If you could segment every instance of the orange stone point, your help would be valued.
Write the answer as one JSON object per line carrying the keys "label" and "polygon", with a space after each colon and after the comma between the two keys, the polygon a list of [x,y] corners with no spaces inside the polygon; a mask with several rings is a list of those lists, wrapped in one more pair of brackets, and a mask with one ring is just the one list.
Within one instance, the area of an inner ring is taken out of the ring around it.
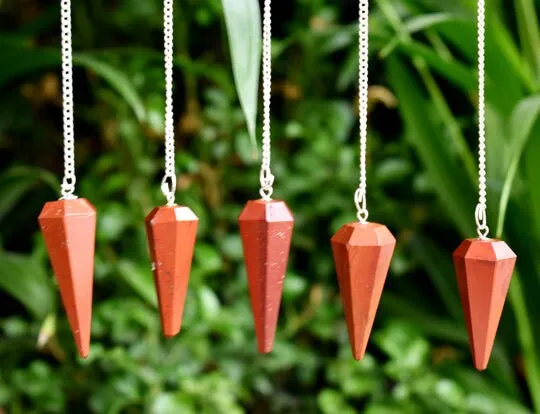
{"label": "orange stone point", "polygon": [[164,335],[171,338],[180,331],[190,272],[198,224],[198,217],[187,207],[174,205],[154,208],[146,218],[146,227],[159,306],[161,322]]}
{"label": "orange stone point", "polygon": [[458,285],[475,366],[479,370],[486,370],[489,360],[510,282],[517,256],[504,241],[492,239],[485,240],[477,239],[465,239],[452,255],[457,275]]}
{"label": "orange stone point", "polygon": [[291,212],[283,201],[272,201],[256,200],[247,203],[239,218],[239,223],[247,271],[252,310],[254,318],[258,349],[259,353],[267,353],[271,351],[273,346],[287,264],[293,229],[294,219]]}
{"label": "orange stone point", "polygon": [[38,220],[46,245],[55,276],[59,287],[62,300],[79,353],[84,358],[88,357],[90,343],[92,308],[95,238],[96,224],[96,210],[85,198],[74,199],[46,202],[40,214]]}
{"label": "orange stone point", "polygon": [[389,268],[396,241],[386,226],[375,223],[368,223],[352,222],[344,225],[331,239],[332,247],[342,301],[346,318],[353,356],[357,360],[361,360],[364,356],[380,299]]}

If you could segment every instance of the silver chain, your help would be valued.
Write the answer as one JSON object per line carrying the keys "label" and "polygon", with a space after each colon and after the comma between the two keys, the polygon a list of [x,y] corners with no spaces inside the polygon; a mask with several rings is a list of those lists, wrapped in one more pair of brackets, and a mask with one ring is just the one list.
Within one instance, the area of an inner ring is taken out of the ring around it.
{"label": "silver chain", "polygon": [[164,27],[164,58],[165,80],[165,173],[162,180],[161,187],[162,192],[167,200],[167,205],[171,206],[175,204],[176,183],[175,160],[174,118],[173,109],[173,7],[173,0],[164,0],[163,5]]}
{"label": "silver chain", "polygon": [[368,74],[369,26],[369,0],[359,0],[359,25],[358,29],[359,37],[359,51],[358,55],[359,63],[359,124],[360,146],[360,182],[354,196],[354,200],[357,208],[357,217],[360,222],[366,224],[369,215],[366,204],[366,192],[367,188],[366,169],[367,124],[368,110],[368,83],[369,79]]}
{"label": "silver chain", "polygon": [[263,27],[262,64],[263,92],[263,124],[262,147],[262,157],[260,175],[260,183],[261,187],[259,192],[263,200],[270,202],[273,191],[274,176],[273,176],[270,168],[271,158],[271,139],[270,116],[271,90],[271,0],[264,0]]}
{"label": "silver chain", "polygon": [[486,147],[485,124],[485,0],[478,0],[477,22],[478,28],[478,121],[479,145],[478,149],[479,157],[478,163],[479,169],[479,199],[475,211],[475,218],[477,226],[477,232],[480,239],[484,240],[488,238],[489,229],[487,225],[487,203],[486,172]]}
{"label": "silver chain", "polygon": [[76,181],[75,168],[74,126],[73,101],[73,77],[72,54],[72,38],[71,7],[71,0],[61,0],[61,49],[62,71],[63,126],[64,175],[61,186],[61,199],[74,199],[78,197],[74,195]]}

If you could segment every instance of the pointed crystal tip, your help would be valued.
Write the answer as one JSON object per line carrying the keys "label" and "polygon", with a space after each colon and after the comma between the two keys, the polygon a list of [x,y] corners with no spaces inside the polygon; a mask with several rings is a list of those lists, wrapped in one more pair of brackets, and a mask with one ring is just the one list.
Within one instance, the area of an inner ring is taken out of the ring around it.
{"label": "pointed crystal tip", "polygon": [[475,367],[479,370],[485,370],[488,364],[512,275],[517,256],[504,241],[493,239],[484,240],[476,239],[467,239],[453,252],[453,259],[456,271],[459,290],[472,352]]}
{"label": "pointed crystal tip", "polygon": [[331,239],[332,247],[342,301],[346,319],[353,355],[356,360],[360,360],[364,356],[380,299],[389,268],[396,241],[394,237],[385,226],[377,223],[366,223],[353,222],[344,225]]}
{"label": "pointed crystal tip", "polygon": [[251,303],[254,318],[258,349],[259,353],[269,353],[273,347],[274,340],[281,300],[283,285],[289,253],[293,229],[294,220],[290,211],[284,202],[275,200],[270,201],[256,200],[247,203],[239,218],[239,223],[247,271]]}
{"label": "pointed crystal tip", "polygon": [[72,333],[81,357],[86,358],[89,354],[91,326],[95,239],[96,223],[96,211],[92,204],[82,197],[77,199],[61,200],[46,203],[41,212],[38,219],[61,295],[62,301],[67,314]]}
{"label": "pointed crystal tip", "polygon": [[145,220],[155,284],[157,292],[161,322],[164,336],[170,338],[174,336],[180,331],[188,285],[198,225],[198,218],[190,208],[182,206],[164,206],[153,209]]}

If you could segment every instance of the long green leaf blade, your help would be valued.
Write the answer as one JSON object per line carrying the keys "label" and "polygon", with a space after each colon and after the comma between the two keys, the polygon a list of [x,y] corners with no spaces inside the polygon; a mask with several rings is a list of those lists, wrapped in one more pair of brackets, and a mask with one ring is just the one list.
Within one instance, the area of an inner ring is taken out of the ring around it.
{"label": "long green leaf blade", "polygon": [[154,284],[150,268],[146,269],[140,266],[136,266],[133,262],[126,260],[119,260],[116,268],[119,275],[136,293],[150,305],[157,308],[158,304],[157,301],[157,297],[155,293]]}
{"label": "long green leaf blade", "polygon": [[540,29],[537,17],[537,9],[533,0],[517,0],[515,9],[518,22],[519,33],[523,51],[527,59],[530,66],[536,74],[537,82],[540,76]]}
{"label": "long green leaf blade", "polygon": [[412,17],[404,22],[404,26],[407,31],[412,34],[413,33],[424,31],[445,22],[460,20],[464,20],[462,17],[453,13],[440,12],[438,13],[425,14],[421,15]]}
{"label": "long green leaf blade", "polygon": [[448,147],[443,144],[443,139],[435,126],[430,122],[428,103],[418,92],[421,88],[407,66],[398,58],[391,55],[388,59],[388,76],[394,92],[398,99],[400,110],[405,121],[408,139],[416,149],[423,163],[430,174],[439,196],[448,215],[454,222],[463,235],[469,235],[474,233],[473,224],[473,214],[474,198],[472,188],[467,177],[449,152]]}
{"label": "long green leaf blade", "polygon": [[497,223],[496,237],[501,237],[504,225],[504,221],[513,183],[517,173],[520,160],[529,139],[532,135],[531,132],[540,115],[540,95],[536,95],[527,98],[521,101],[511,115],[510,124],[510,134],[512,141],[511,157],[509,167],[504,182],[499,205],[499,209]]}
{"label": "long green leaf blade", "polygon": [[535,339],[533,331],[533,324],[527,311],[526,302],[522,284],[518,272],[515,273],[509,292],[509,297],[516,316],[517,328],[525,362],[526,371],[526,375],[534,407],[536,413],[540,408],[540,363],[537,357],[537,344],[535,344]]}
{"label": "long green leaf blade", "polygon": [[460,87],[466,92],[475,89],[477,84],[476,78],[467,67],[453,60],[445,60],[430,48],[416,42],[410,41],[412,42],[404,42],[398,45],[398,48],[407,54],[416,57],[421,57],[427,64],[430,67],[456,85]]}
{"label": "long green leaf blade", "polygon": [[540,185],[537,184],[540,177],[540,137],[537,135],[540,134],[540,123],[536,121],[536,124],[532,131],[531,137],[525,150],[525,169],[527,177],[531,208],[533,220],[535,225],[537,240],[540,240]]}
{"label": "long green leaf blade", "polygon": [[249,135],[253,145],[256,146],[256,131],[257,103],[261,49],[261,30],[259,5],[257,0],[222,0],[222,2],[229,41],[233,72],[236,88],[246,121]]}
{"label": "long green leaf blade", "polygon": [[36,260],[29,256],[5,252],[0,252],[0,289],[5,291],[23,304],[36,318],[43,319],[54,309],[55,301],[55,296],[52,284],[45,271]]}
{"label": "long green leaf blade", "polygon": [[145,107],[135,87],[129,78],[126,76],[119,70],[111,65],[88,54],[78,54],[73,56],[73,62],[88,69],[93,71],[100,76],[114,88],[120,96],[122,96],[132,109],[140,122],[144,121],[146,117]]}

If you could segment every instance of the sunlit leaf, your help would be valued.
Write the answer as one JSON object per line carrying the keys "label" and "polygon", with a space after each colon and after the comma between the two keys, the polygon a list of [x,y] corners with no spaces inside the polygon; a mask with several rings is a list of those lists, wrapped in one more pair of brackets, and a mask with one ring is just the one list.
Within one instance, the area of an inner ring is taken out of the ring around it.
{"label": "sunlit leaf", "polygon": [[447,13],[441,12],[442,13],[425,14],[413,17],[406,21],[405,24],[406,29],[411,33],[423,31],[439,24],[443,22],[454,21],[460,19],[460,16],[451,13]]}

